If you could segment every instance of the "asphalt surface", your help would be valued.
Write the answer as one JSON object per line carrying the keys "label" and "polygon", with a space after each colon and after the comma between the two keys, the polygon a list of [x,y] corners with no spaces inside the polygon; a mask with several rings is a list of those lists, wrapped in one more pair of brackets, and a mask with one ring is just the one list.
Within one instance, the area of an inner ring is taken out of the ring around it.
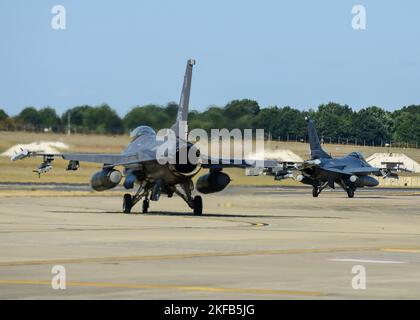
{"label": "asphalt surface", "polygon": [[[80,196],[36,197],[10,197],[0,196],[0,299],[7,299],[231,299],[420,299],[420,190],[374,189],[358,192],[355,198],[349,200],[343,191],[324,191],[319,198],[312,198],[310,189],[304,188],[231,188],[221,193],[204,197],[205,214],[195,218],[180,198],[162,198],[158,203],[151,202],[150,214],[120,214],[121,195],[104,197]],[[52,289],[52,268],[57,265],[65,267],[66,290]],[[361,278],[365,272],[365,290]],[[139,205],[132,210],[141,210]]]}

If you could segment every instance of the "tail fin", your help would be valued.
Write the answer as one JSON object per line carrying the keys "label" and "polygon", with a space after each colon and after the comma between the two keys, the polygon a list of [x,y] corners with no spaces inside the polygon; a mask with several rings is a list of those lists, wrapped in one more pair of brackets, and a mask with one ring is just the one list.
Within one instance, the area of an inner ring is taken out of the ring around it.
{"label": "tail fin", "polygon": [[322,149],[317,133],[313,120],[308,117],[305,118],[305,119],[307,123],[309,142],[310,143],[311,157],[312,159],[327,158],[331,158],[331,156]]}
{"label": "tail fin", "polygon": [[180,100],[176,121],[171,128],[176,133],[177,137],[181,137],[186,139],[188,131],[187,121],[188,117],[189,107],[189,102],[191,86],[192,76],[192,70],[196,60],[190,59],[187,62],[187,63],[181,95]]}

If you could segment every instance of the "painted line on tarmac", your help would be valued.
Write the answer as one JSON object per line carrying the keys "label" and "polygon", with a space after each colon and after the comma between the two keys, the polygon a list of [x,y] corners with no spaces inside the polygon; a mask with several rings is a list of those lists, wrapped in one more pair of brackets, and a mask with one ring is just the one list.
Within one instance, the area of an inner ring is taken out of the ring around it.
{"label": "painted line on tarmac", "polygon": [[[311,296],[315,297],[322,296],[326,296],[327,294],[322,292],[312,291],[289,290],[267,289],[240,288],[218,287],[193,286],[177,285],[138,284],[112,283],[102,282],[66,282],[66,287],[85,287],[108,288],[137,289],[150,289],[173,290],[199,292],[235,293],[261,294],[262,295],[281,295],[304,296]],[[47,281],[19,280],[0,280],[0,285],[42,285],[51,286],[51,282]]]}
{"label": "painted line on tarmac", "polygon": [[407,263],[402,261],[384,260],[378,260],[362,259],[344,258],[335,258],[333,259],[328,259],[329,261],[340,262],[348,262],[365,263],[384,264],[402,264]]}
{"label": "painted line on tarmac", "polygon": [[386,252],[403,253],[420,253],[420,247],[419,249],[415,248],[384,248],[380,250]]}
{"label": "painted line on tarmac", "polygon": [[[143,261],[154,260],[165,260],[186,259],[197,258],[220,257],[234,257],[260,255],[273,255],[296,254],[328,253],[337,252],[375,251],[389,250],[389,247],[347,247],[345,248],[321,248],[299,249],[258,250],[242,251],[229,251],[213,252],[191,253],[187,253],[160,255],[127,256],[114,256],[96,257],[74,258],[52,259],[33,260],[7,261],[0,262],[0,267],[5,266],[16,266],[39,265],[73,264],[88,263],[117,262]],[[401,248],[393,248],[393,250],[420,250],[420,248],[407,247],[407,248],[399,247]]]}

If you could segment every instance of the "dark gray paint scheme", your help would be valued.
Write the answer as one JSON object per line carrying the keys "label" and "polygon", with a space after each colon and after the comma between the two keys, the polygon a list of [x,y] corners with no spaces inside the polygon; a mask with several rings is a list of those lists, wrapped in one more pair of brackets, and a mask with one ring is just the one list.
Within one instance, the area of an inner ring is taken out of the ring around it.
{"label": "dark gray paint scheme", "polygon": [[[197,190],[203,189],[205,193],[220,191],[225,188],[230,181],[229,177],[220,171],[225,167],[239,167],[243,168],[249,166],[245,161],[234,161],[234,159],[213,159],[201,154],[202,164],[161,164],[157,158],[157,149],[164,142],[158,139],[154,130],[146,126],[141,126],[132,131],[137,133],[124,151],[120,154],[82,154],[78,153],[48,154],[32,152],[25,150],[14,156],[12,160],[22,159],[29,156],[41,156],[45,159],[36,171],[40,174],[50,170],[52,161],[58,157],[69,161],[68,170],[77,170],[80,162],[90,162],[103,164],[103,169],[92,177],[91,184],[94,189],[98,191],[109,189],[118,185],[122,177],[121,173],[114,168],[119,166],[123,167],[125,179],[123,184],[126,189],[132,189],[135,185],[139,186],[137,191],[133,196],[124,194],[123,211],[129,213],[134,205],[143,198],[143,212],[147,212],[149,205],[149,200],[157,201],[161,194],[166,194],[170,197],[175,193],[182,197],[190,207],[194,210],[194,214],[198,215],[202,214],[202,202],[201,197],[192,195],[194,188],[192,178],[203,168],[210,169],[209,173],[199,178],[197,182]],[[177,132],[181,121],[187,121],[188,114],[192,75],[194,60],[188,60],[186,68],[178,112],[176,121],[171,128]],[[184,145],[188,148],[196,148],[192,144],[182,141],[177,134],[179,146]],[[223,185],[210,185],[219,183]]]}
{"label": "dark gray paint scheme", "polygon": [[325,187],[335,188],[335,184],[341,186],[347,193],[349,197],[353,197],[355,190],[359,187],[373,187],[378,185],[378,181],[369,175],[384,176],[391,174],[383,169],[375,168],[368,164],[360,153],[354,152],[342,157],[333,157],[323,150],[320,143],[313,120],[306,118],[311,154],[311,159],[306,161],[298,168],[302,174],[297,176],[297,180],[305,184],[313,185],[313,196],[317,197]]}

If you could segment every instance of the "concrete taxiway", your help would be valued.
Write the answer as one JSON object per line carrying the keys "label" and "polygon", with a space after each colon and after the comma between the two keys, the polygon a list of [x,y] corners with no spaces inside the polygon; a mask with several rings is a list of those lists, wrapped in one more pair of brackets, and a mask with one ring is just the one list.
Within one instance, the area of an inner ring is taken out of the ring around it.
{"label": "concrete taxiway", "polygon": [[[420,299],[420,190],[385,190],[375,189],[357,192],[355,199],[348,199],[343,191],[324,191],[319,198],[312,198],[310,188],[261,188],[231,188],[221,193],[204,197],[205,214],[201,217],[194,217],[180,198],[163,198],[157,203],[152,202],[149,214],[120,214],[121,200],[119,192],[112,196],[67,196],[65,191],[62,196],[46,197],[0,196],[0,299],[100,299],[104,298],[151,299],[335,299],[347,298],[356,299],[386,298]],[[51,270],[56,265],[64,265],[66,276],[66,290],[54,290],[51,285],[53,276]],[[366,289],[353,289],[352,284],[353,277],[360,275],[357,265],[361,266],[366,274]]]}

